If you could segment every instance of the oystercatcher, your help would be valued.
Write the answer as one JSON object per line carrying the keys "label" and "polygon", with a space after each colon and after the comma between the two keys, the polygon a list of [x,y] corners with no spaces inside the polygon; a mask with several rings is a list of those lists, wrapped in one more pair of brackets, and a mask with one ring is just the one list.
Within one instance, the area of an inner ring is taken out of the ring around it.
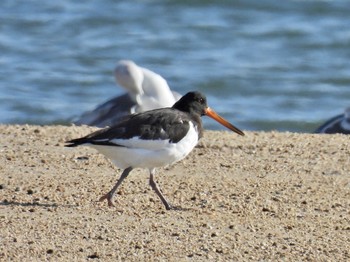
{"label": "oystercatcher", "polygon": [[185,95],[170,108],[163,108],[130,115],[117,124],[111,127],[99,130],[84,137],[67,141],[69,147],[73,147],[81,145],[89,145],[96,149],[107,157],[117,166],[124,169],[119,179],[113,188],[106,194],[100,198],[100,201],[107,200],[109,206],[113,206],[113,198],[116,191],[122,182],[129,174],[133,168],[148,168],[150,172],[149,184],[159,197],[167,210],[171,209],[172,207],[163,195],[154,180],[155,168],[165,166],[176,162],[182,159],[188,155],[196,145],[198,141],[203,135],[203,130],[201,116],[206,115],[214,119],[231,130],[243,136],[244,134],[241,130],[231,124],[208,107],[206,97],[199,92],[190,92]]}
{"label": "oystercatcher", "polygon": [[84,113],[79,119],[73,122],[74,124],[79,125],[85,124],[87,125],[101,127],[111,126],[119,122],[121,118],[129,114],[142,112],[158,108],[171,107],[182,96],[176,92],[172,92],[169,87],[166,80],[161,76],[152,71],[137,65],[132,61],[128,60],[120,60],[117,64],[114,74],[116,82],[127,91],[127,93],[112,99],[100,105],[92,111]]}
{"label": "oystercatcher", "polygon": [[346,134],[350,134],[350,107],[349,107],[345,109],[344,113],[336,116],[328,120],[315,131],[315,133],[323,133],[332,134],[339,133]]}

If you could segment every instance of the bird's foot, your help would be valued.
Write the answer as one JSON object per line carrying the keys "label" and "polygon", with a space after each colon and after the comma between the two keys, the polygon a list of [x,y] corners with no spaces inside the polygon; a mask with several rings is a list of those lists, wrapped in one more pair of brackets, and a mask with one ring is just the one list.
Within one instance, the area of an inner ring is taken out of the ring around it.
{"label": "bird's foot", "polygon": [[170,207],[166,207],[166,210],[182,211],[187,211],[190,209],[186,208],[183,208],[179,206],[168,206]]}
{"label": "bird's foot", "polygon": [[172,210],[173,208],[173,206],[167,202],[163,202],[164,206],[166,210]]}
{"label": "bird's foot", "polygon": [[165,203],[163,203],[165,207],[166,210],[182,211],[190,210],[189,209],[185,208],[183,208],[180,206],[176,206],[172,205],[167,202]]}
{"label": "bird's foot", "polygon": [[108,206],[110,207],[114,207],[115,206],[113,200],[112,202],[113,197],[114,196],[110,194],[110,192],[102,196],[99,200],[99,202],[101,202],[105,200],[109,201],[108,202]]}

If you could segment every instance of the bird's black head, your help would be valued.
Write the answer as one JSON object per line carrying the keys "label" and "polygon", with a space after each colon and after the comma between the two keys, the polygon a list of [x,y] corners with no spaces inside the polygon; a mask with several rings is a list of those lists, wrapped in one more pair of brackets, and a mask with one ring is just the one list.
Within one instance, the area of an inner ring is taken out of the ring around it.
{"label": "bird's black head", "polygon": [[173,108],[190,114],[196,118],[196,117],[206,115],[210,117],[231,130],[243,136],[244,134],[242,131],[230,123],[219,115],[212,109],[208,107],[206,97],[202,94],[199,92],[189,92],[173,105]]}
{"label": "bird's black head", "polygon": [[193,114],[191,113],[197,114],[201,116],[205,115],[206,109],[208,108],[207,101],[205,96],[199,92],[195,91],[191,92],[189,92],[180,98],[172,107],[181,111],[187,112]]}

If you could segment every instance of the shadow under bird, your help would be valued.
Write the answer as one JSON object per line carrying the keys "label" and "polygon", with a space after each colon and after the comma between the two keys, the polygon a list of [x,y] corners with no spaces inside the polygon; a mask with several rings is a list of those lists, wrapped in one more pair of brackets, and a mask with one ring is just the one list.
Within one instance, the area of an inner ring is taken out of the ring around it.
{"label": "shadow under bird", "polygon": [[214,119],[224,126],[240,135],[245,135],[242,131],[217,114],[207,105],[207,101],[205,96],[199,92],[190,92],[185,95],[171,107],[152,110],[141,113],[130,115],[114,126],[99,130],[84,137],[67,141],[69,147],[73,147],[81,145],[88,145],[96,149],[112,161],[117,166],[124,169],[118,181],[110,191],[99,199],[99,201],[107,200],[109,206],[114,206],[113,202],[113,198],[118,187],[134,168],[148,168],[150,172],[149,184],[161,200],[167,210],[173,209],[171,205],[165,198],[154,179],[155,172],[155,168],[165,166],[181,160],[187,156],[197,144],[203,134],[203,130],[201,116],[206,115]]}

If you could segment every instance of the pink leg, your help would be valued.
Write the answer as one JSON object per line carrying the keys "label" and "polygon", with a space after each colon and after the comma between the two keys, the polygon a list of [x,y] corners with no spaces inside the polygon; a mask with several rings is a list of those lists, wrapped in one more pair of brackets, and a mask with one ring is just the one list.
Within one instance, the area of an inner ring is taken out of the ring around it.
{"label": "pink leg", "polygon": [[114,204],[112,200],[114,196],[116,191],[122,182],[129,174],[133,168],[131,167],[129,167],[124,170],[119,179],[113,188],[106,194],[99,199],[100,202],[106,200],[108,201],[108,206],[113,208]]}

